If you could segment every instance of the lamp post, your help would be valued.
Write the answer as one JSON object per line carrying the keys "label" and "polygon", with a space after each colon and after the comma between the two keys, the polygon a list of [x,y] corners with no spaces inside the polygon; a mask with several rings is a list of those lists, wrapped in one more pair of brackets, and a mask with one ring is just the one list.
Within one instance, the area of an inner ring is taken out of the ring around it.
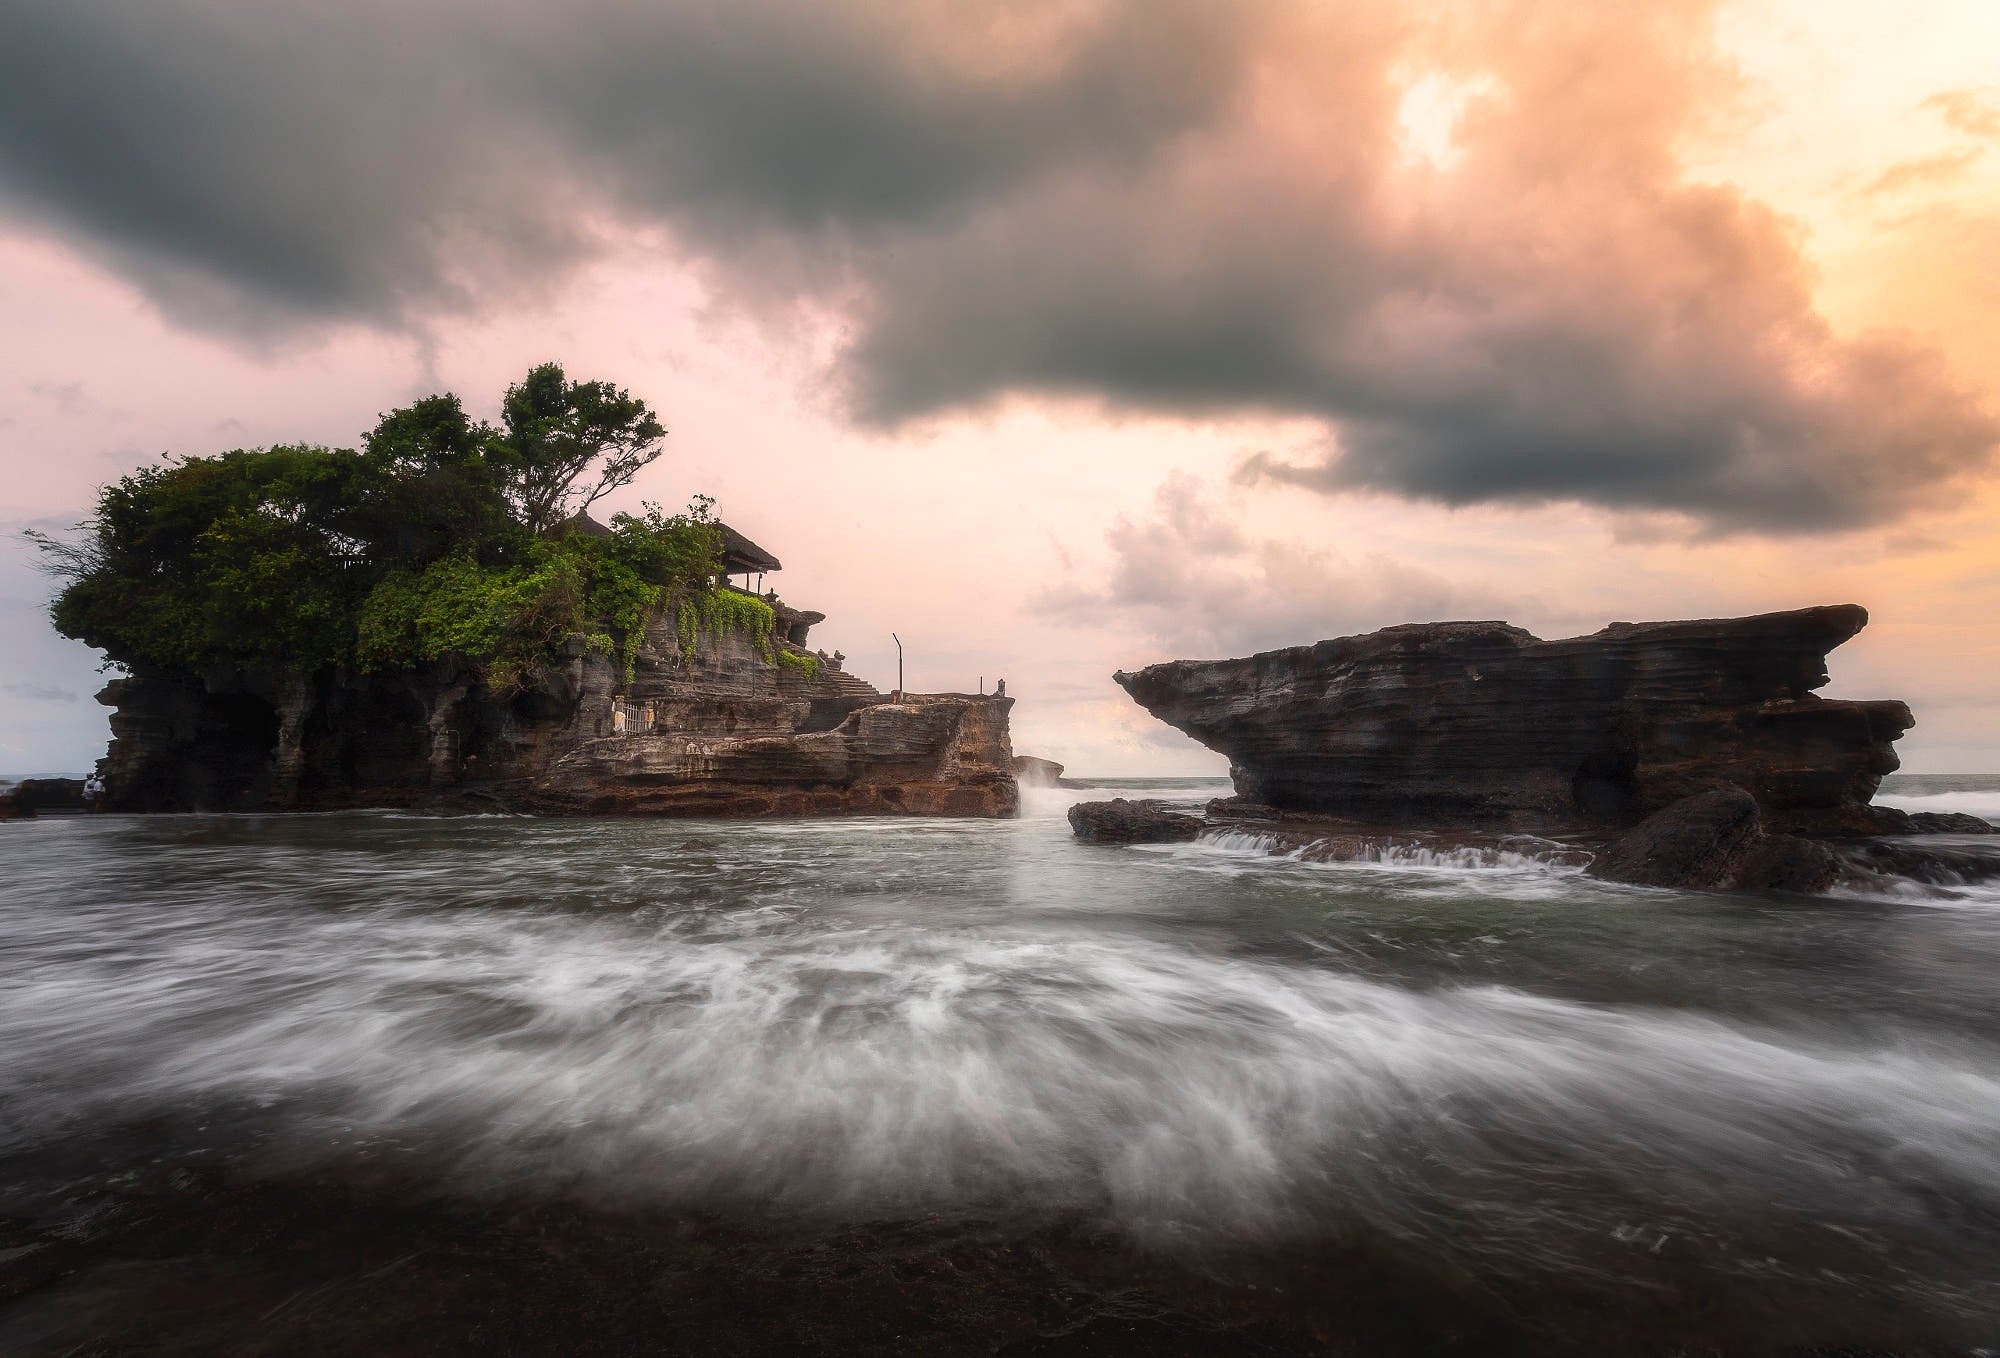
{"label": "lamp post", "polygon": [[904,675],[903,646],[898,635],[892,632],[892,638],[895,642],[898,653],[898,674],[897,693],[898,701],[902,701],[904,686]]}

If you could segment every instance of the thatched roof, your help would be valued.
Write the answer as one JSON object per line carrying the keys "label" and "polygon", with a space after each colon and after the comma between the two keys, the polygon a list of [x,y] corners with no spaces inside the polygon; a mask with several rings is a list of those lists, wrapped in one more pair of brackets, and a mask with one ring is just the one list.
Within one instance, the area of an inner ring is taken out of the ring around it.
{"label": "thatched roof", "polygon": [[724,574],[771,572],[781,570],[781,564],[777,558],[726,524],[718,522],[716,526],[720,531],[723,542]]}
{"label": "thatched roof", "polygon": [[[718,522],[715,526],[721,535],[723,548],[724,574],[765,573],[781,570],[781,564],[776,557],[725,523]],[[586,513],[580,511],[549,530],[552,535],[571,531],[590,537],[612,537],[612,530]]]}

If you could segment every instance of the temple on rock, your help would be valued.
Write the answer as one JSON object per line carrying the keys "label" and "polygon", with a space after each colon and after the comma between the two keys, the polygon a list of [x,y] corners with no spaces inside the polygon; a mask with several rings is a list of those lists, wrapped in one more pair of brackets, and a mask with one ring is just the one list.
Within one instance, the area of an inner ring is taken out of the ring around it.
{"label": "temple on rock", "polygon": [[[849,814],[1012,816],[1019,805],[1009,734],[1010,697],[957,694],[888,696],[844,668],[842,654],[807,648],[808,636],[825,617],[751,587],[781,568],[778,558],[732,528],[721,526],[723,575],[704,590],[672,592],[659,600],[628,655],[572,635],[555,658],[501,682],[484,669],[448,657],[418,668],[364,674],[337,667],[305,675],[246,665],[193,675],[135,674],[105,687],[114,738],[105,766],[115,810],[317,809],[386,805],[556,813],[745,816]],[[612,530],[580,513],[555,530],[607,536]]]}

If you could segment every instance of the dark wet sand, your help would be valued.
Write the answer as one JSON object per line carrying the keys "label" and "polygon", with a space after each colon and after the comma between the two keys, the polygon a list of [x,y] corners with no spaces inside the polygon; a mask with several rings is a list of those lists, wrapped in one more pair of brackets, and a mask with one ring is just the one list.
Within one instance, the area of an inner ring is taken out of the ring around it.
{"label": "dark wet sand", "polygon": [[[298,1166],[297,1151],[266,1146],[182,1157],[186,1131],[153,1124],[0,1164],[11,1189],[0,1203],[0,1352],[11,1355],[576,1354],[715,1353],[1542,1355],[1547,1354],[1777,1354],[1819,1358],[1967,1353],[1978,1336],[1934,1329],[1935,1318],[1826,1298],[1809,1314],[1781,1291],[1765,1298],[1754,1283],[1720,1288],[1705,1261],[1649,1257],[1655,1291],[1637,1298],[1617,1273],[1529,1291],[1439,1263],[1426,1269],[1391,1241],[1328,1238],[1288,1248],[1174,1259],[1144,1251],[1085,1219],[929,1214],[910,1220],[781,1219],[763,1212],[632,1207],[560,1194],[444,1189],[410,1157],[378,1154]],[[106,1171],[111,1141],[126,1164]]]}

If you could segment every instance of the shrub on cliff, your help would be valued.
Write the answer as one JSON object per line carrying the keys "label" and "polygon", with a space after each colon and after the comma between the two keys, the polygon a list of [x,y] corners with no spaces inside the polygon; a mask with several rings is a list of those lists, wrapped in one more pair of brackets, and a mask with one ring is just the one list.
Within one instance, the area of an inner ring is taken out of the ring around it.
{"label": "shrub on cliff", "polygon": [[720,536],[709,518],[706,502],[698,498],[688,513],[668,517],[649,504],[643,517],[616,515],[608,537],[564,531],[530,540],[519,560],[485,567],[470,553],[441,558],[419,571],[396,569],[379,581],[361,603],[356,620],[356,659],[364,670],[397,668],[453,656],[485,665],[493,682],[507,685],[573,635],[582,635],[594,646],[617,653],[629,676],[645,634],[645,621],[671,591],[695,598],[707,597],[720,567]]}
{"label": "shrub on cliff", "polygon": [[649,612],[670,589],[706,593],[720,570],[721,539],[702,497],[682,515],[616,516],[602,537],[557,526],[657,458],[661,425],[644,403],[605,383],[571,383],[550,363],[509,389],[500,428],[471,420],[455,395],[436,395],[384,415],[357,450],[291,445],[167,460],[106,486],[80,541],[39,540],[52,573],[66,582],[50,609],[57,630],[105,650],[110,663],[130,669],[194,672],[220,664],[270,664],[301,671],[338,663],[390,669],[451,655],[490,667],[497,679],[517,674],[574,633],[621,653],[629,667]]}

